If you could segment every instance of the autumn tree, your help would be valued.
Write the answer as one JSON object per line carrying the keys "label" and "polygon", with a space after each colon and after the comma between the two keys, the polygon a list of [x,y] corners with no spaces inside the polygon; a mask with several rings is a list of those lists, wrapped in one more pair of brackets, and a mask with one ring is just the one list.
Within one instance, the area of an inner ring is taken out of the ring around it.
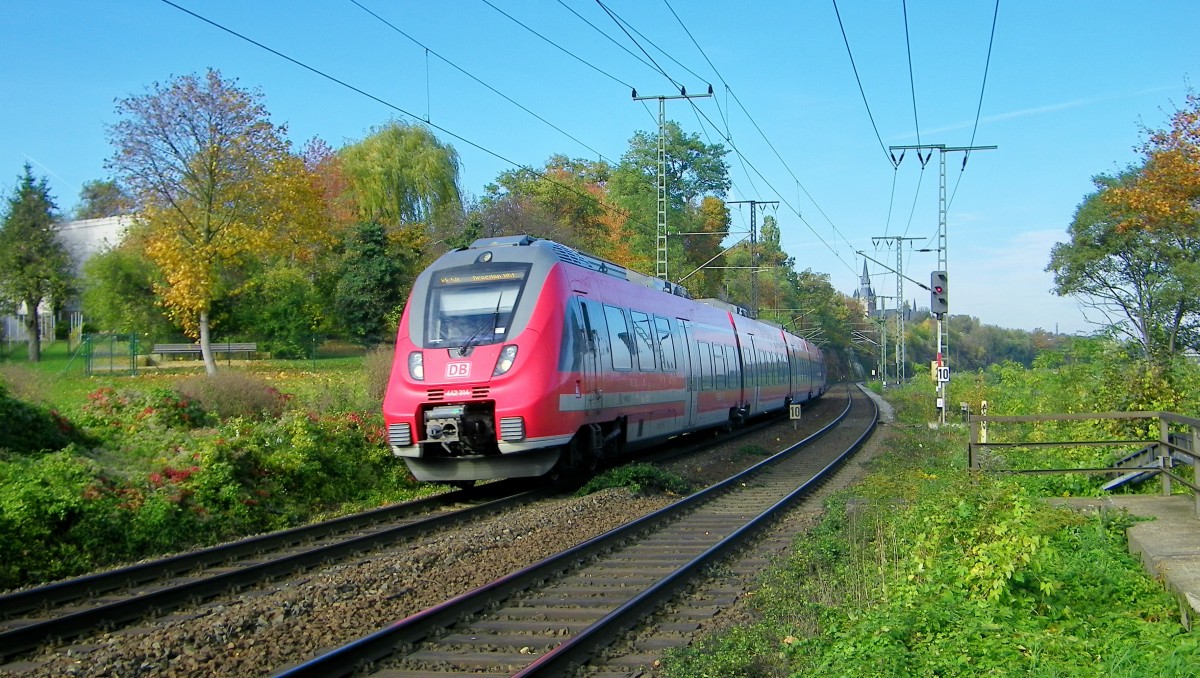
{"label": "autumn tree", "polygon": [[696,298],[717,298],[723,293],[726,269],[720,267],[728,265],[728,260],[723,257],[724,241],[729,232],[731,223],[729,209],[724,200],[711,196],[706,196],[700,202],[688,231],[689,235],[680,236],[683,259],[678,268],[679,274],[670,276],[683,284]]}
{"label": "autumn tree", "polygon": [[1124,216],[1118,226],[1122,230],[1146,230],[1194,237],[1200,226],[1200,97],[1193,92],[1188,95],[1186,105],[1172,113],[1169,128],[1158,130],[1144,129],[1147,138],[1140,148],[1145,162],[1138,172],[1110,190],[1105,197]]}
{"label": "autumn tree", "polygon": [[[1168,226],[1159,222],[1159,217],[1147,212],[1146,206],[1128,200],[1129,191],[1145,178],[1144,168],[1133,168],[1117,176],[1100,175],[1094,178],[1097,190],[1085,198],[1068,229],[1069,242],[1054,245],[1047,270],[1054,274],[1055,294],[1074,297],[1098,313],[1113,332],[1136,343],[1145,357],[1163,361],[1182,346],[1196,346],[1200,335],[1200,299],[1194,294],[1200,283],[1200,271],[1194,259],[1200,245],[1196,232],[1178,225]],[[1122,191],[1126,197],[1115,197]]]}
{"label": "autumn tree", "polygon": [[1115,176],[1101,175],[1093,179],[1098,190],[1084,198],[1068,230],[1070,242],[1055,245],[1047,269],[1055,274],[1055,293],[1073,296],[1099,313],[1112,332],[1136,342],[1145,357],[1161,364],[1182,348],[1200,346],[1200,300],[1194,292],[1200,285],[1200,268],[1195,255],[1200,247],[1200,97],[1189,92],[1186,105],[1171,114],[1169,128],[1159,130],[1145,129],[1146,138],[1141,147],[1143,162]]}
{"label": "autumn tree", "polygon": [[638,268],[641,263],[653,264],[653,260],[634,250],[630,242],[628,212],[610,203],[608,192],[611,170],[607,162],[553,155],[548,159],[541,170],[522,168],[504,172],[489,186],[480,204],[482,223],[487,231],[502,231],[507,234],[526,233],[553,240],[623,265]]}
{"label": "autumn tree", "polygon": [[329,144],[315,137],[304,144],[301,155],[305,166],[311,177],[317,192],[322,196],[328,220],[334,226],[337,233],[344,234],[358,221],[358,210],[352,194],[350,181],[346,174],[341,158]]}
{"label": "autumn tree", "polygon": [[108,165],[132,191],[140,209],[138,218],[150,226],[146,252],[163,276],[156,286],[159,301],[190,335],[198,337],[207,373],[217,372],[210,341],[212,304],[230,292],[222,273],[251,259],[321,239],[324,223],[313,183],[300,160],[290,154],[284,128],[271,123],[260,93],[239,88],[234,80],[227,80],[211,69],[204,76],[188,75],[148,88],[145,93],[118,100],[117,113],[122,119],[107,131],[116,150]]}
{"label": "autumn tree", "polygon": [[0,227],[0,309],[16,310],[23,303],[25,311],[25,327],[28,339],[28,361],[40,362],[40,343],[39,306],[44,302],[62,305],[70,289],[70,259],[56,228],[57,208],[51,195],[45,178],[35,179],[30,164],[26,163],[16,188],[7,202]]}

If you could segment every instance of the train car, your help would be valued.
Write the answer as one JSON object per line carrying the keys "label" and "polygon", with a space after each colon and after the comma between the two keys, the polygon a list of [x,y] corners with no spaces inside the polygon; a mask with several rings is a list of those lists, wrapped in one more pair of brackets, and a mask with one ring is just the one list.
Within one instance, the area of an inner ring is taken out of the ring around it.
{"label": "train car", "polygon": [[418,276],[400,321],[392,370],[383,406],[391,451],[406,462],[417,480],[462,483],[495,478],[541,476],[552,471],[590,469],[627,449],[702,428],[735,426],[747,418],[819,396],[826,389],[820,350],[773,324],[753,320],[726,303],[691,299],[681,287],[555,243],[525,235],[478,240],[471,246],[445,254]]}

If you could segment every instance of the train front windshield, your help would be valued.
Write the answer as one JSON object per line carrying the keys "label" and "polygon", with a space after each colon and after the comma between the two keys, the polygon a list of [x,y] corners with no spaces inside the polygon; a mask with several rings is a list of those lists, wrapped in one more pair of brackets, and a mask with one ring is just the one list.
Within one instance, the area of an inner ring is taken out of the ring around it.
{"label": "train front windshield", "polygon": [[446,348],[483,345],[503,342],[508,335],[509,327],[529,273],[529,265],[495,264],[448,269],[434,273],[427,308],[425,346],[431,348]]}

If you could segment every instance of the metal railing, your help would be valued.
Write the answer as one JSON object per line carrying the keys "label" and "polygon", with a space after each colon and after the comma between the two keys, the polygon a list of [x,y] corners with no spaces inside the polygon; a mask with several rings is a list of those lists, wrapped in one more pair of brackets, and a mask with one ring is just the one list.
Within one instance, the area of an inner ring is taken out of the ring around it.
{"label": "metal railing", "polygon": [[[1191,489],[1195,500],[1195,515],[1200,520],[1200,479],[1190,481],[1172,472],[1176,462],[1189,465],[1195,470],[1200,449],[1200,419],[1167,412],[1121,412],[1002,416],[986,415],[986,403],[982,415],[969,415],[970,438],[968,445],[968,466],[971,470],[1023,474],[1053,474],[1072,473],[1095,474],[1123,474],[1129,479],[1157,475],[1161,478],[1163,496],[1172,495],[1172,483],[1177,482]],[[1016,441],[994,442],[988,440],[988,425],[996,423],[1035,423],[1064,421],[1139,420],[1157,418],[1159,433],[1158,439],[1042,441]],[[987,448],[1002,447],[1131,446],[1142,446],[1139,450],[1118,461],[1116,466],[1100,468],[1033,469],[983,468],[980,463],[981,452]],[[1105,488],[1117,486],[1118,482],[1113,480]],[[1171,431],[1172,425],[1187,432]]]}

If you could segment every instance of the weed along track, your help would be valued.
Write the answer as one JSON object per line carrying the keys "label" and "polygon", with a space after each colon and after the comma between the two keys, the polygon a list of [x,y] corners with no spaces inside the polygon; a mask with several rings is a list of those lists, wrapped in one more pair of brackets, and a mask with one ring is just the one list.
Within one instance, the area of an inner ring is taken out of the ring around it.
{"label": "weed along track", "polygon": [[[780,514],[827,479],[872,431],[878,415],[875,406],[865,395],[855,392],[838,419],[816,435],[710,488],[614,530],[439,605],[427,609],[282,674],[288,676],[343,676],[362,668],[375,668],[389,676],[425,676],[441,673],[485,672],[498,675],[565,676],[662,606],[706,568],[742,547]],[[701,599],[691,616],[712,615],[713,601]]]}

